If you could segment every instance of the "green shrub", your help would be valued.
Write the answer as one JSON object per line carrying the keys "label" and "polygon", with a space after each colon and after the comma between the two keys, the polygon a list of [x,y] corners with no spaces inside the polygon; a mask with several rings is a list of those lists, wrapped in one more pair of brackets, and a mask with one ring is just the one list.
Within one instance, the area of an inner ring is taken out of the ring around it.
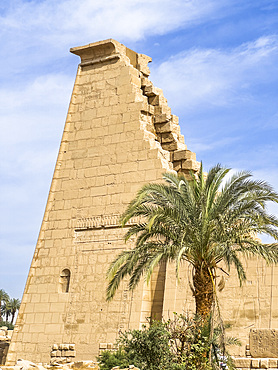
{"label": "green shrub", "polygon": [[114,352],[112,352],[108,350],[107,351],[103,351],[99,357],[97,359],[100,363],[99,362],[100,369],[105,370],[110,370],[114,367],[116,366],[120,366],[122,368],[127,368],[129,364],[129,360],[125,351],[121,348]]}
{"label": "green shrub", "polygon": [[127,367],[130,363],[143,370],[165,370],[170,368],[172,357],[169,345],[169,335],[163,323],[155,320],[149,328],[145,327],[141,330],[134,330],[123,333],[118,342],[119,347],[118,351],[112,352],[106,351],[101,354],[98,358],[100,369],[105,370],[109,370],[114,366],[120,366]]}
{"label": "green shrub", "polygon": [[8,327],[8,330],[12,330],[14,329],[14,325],[9,322],[8,322],[1,320],[0,323],[0,327],[4,326]]}
{"label": "green shrub", "polygon": [[111,370],[114,366],[127,367],[133,365],[143,370],[206,370],[219,369],[221,358],[225,358],[230,370],[233,368],[229,357],[225,351],[225,356],[221,356],[221,348],[219,345],[219,328],[215,329],[212,335],[209,323],[204,324],[201,318],[185,315],[176,315],[173,320],[168,320],[167,322],[153,321],[149,327],[145,327],[141,330],[133,330],[122,333],[118,341],[118,350],[114,352],[104,351],[98,358],[99,364],[101,370]]}

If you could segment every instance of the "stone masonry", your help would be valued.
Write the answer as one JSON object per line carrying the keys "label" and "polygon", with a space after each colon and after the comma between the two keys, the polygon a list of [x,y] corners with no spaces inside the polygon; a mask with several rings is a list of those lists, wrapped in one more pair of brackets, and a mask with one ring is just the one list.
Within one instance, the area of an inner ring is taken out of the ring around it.
{"label": "stone masonry", "polygon": [[190,170],[196,171],[199,167],[195,154],[188,150],[181,134],[177,116],[172,115],[161,89],[155,88],[149,79],[148,63],[152,58],[134,52],[112,39],[71,49],[72,53],[80,56],[81,62],[78,69],[62,140],[45,213],[8,356],[8,363],[13,364],[19,357],[38,362],[48,362],[54,344],[67,343],[75,344],[76,360],[87,359],[99,354],[100,349],[114,342],[119,332],[131,328],[138,328],[150,316],[162,318],[165,277],[165,265],[156,271],[149,286],[140,285],[136,291],[130,294],[125,283],[123,284],[110,304],[105,301],[106,281],[105,277],[108,265],[120,251],[132,245],[123,243],[123,236],[126,230],[119,227],[118,218],[140,187],[147,182],[161,180],[163,172],[175,169],[188,174]]}
{"label": "stone masonry", "polygon": [[[172,114],[161,89],[154,87],[148,77],[150,72],[148,66],[151,58],[134,52],[115,40],[111,39],[71,49],[72,53],[78,55],[81,59],[78,69],[52,183],[40,232],[13,335],[6,364],[14,364],[19,357],[36,362],[49,362],[51,356],[62,356],[64,352],[77,361],[91,359],[104,349],[112,347],[120,332],[129,329],[138,328],[151,316],[158,319],[163,316],[167,319],[173,311],[192,310],[194,301],[188,283],[190,271],[187,265],[183,266],[180,284],[176,280],[173,266],[161,265],[154,274],[148,287],[142,281],[134,292],[128,292],[126,281],[122,283],[112,302],[106,303],[105,296],[107,267],[119,252],[132,246],[132,240],[125,244],[122,239],[126,229],[120,227],[118,221],[120,215],[144,183],[161,181],[163,172],[176,170],[188,175],[190,170],[196,172],[200,165],[194,153],[187,149],[180,131],[178,117]],[[263,262],[255,260],[246,262],[248,269],[248,282],[242,290],[233,274],[224,274],[226,287],[220,295],[221,305],[226,318],[233,324],[233,333],[244,342],[251,327],[275,327],[278,323],[278,288],[273,284],[277,276],[277,269],[266,267]],[[60,350],[64,344],[71,344],[73,349]]]}

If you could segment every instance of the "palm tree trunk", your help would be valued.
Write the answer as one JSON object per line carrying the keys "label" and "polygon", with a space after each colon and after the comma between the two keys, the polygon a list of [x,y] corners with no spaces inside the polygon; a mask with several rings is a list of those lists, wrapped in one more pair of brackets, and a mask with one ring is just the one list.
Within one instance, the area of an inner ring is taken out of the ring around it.
{"label": "palm tree trunk", "polygon": [[195,292],[194,293],[196,308],[196,314],[202,317],[203,319],[207,319],[211,312],[214,296],[213,282],[212,277],[208,268],[203,266],[204,267],[195,267],[195,272],[193,278],[193,284]]}
{"label": "palm tree trunk", "polygon": [[14,319],[15,315],[15,311],[13,311],[12,314],[11,320],[11,324],[13,324]]}

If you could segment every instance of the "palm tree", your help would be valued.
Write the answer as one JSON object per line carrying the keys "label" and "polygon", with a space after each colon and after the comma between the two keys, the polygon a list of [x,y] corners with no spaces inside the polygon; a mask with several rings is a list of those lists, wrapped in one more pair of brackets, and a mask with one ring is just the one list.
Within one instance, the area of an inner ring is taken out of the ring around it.
{"label": "palm tree", "polygon": [[121,221],[123,226],[134,217],[138,217],[141,221],[130,227],[125,236],[125,241],[133,236],[137,236],[135,248],[130,250],[121,252],[110,266],[107,275],[109,282],[107,290],[107,300],[112,299],[120,283],[125,276],[130,275],[129,288],[134,289],[143,274],[148,282],[155,266],[165,261],[174,262],[176,267],[176,274],[178,279],[180,263],[185,260],[193,267],[193,281],[192,288],[196,306],[196,313],[206,319],[210,313],[215,296],[215,287],[217,271],[224,263],[229,271],[231,266],[235,266],[240,283],[246,280],[246,274],[239,255],[250,257],[258,255],[270,263],[278,263],[278,243],[264,244],[256,237],[257,233],[266,234],[278,241],[278,219],[266,212],[266,203],[270,201],[278,203],[278,195],[269,184],[263,181],[252,180],[250,172],[239,172],[226,180],[229,169],[217,165],[211,169],[207,175],[203,171],[202,165],[197,177],[192,173],[190,181],[183,174],[169,173],[164,174],[165,184],[147,184],[139,191],[122,216]]}
{"label": "palm tree", "polygon": [[8,319],[11,313],[10,303],[10,299],[5,302],[4,303],[2,307],[2,313],[4,317],[5,315],[5,321],[8,322]]}
{"label": "palm tree", "polygon": [[9,305],[11,314],[11,324],[13,324],[14,318],[17,311],[19,310],[20,306],[21,303],[19,299],[16,299],[14,298],[9,301]]}
{"label": "palm tree", "polygon": [[3,311],[3,304],[4,304],[9,301],[9,295],[2,289],[0,289],[0,312],[2,317]]}

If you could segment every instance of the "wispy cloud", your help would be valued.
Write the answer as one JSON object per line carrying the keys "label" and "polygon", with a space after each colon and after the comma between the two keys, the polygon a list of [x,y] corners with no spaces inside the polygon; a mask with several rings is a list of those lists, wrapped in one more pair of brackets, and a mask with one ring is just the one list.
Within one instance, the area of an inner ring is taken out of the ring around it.
{"label": "wispy cloud", "polygon": [[[42,63],[47,59],[52,59],[65,54],[63,49],[111,37],[126,42],[133,42],[152,35],[160,35],[204,21],[208,16],[214,17],[218,14],[217,9],[221,9],[225,5],[225,1],[221,4],[215,0],[176,0],[173,5],[173,1],[145,0],[121,0],[117,1],[109,0],[105,1],[97,0],[61,0],[35,1],[13,0],[5,4],[0,15],[0,39],[4,40],[1,50],[18,71],[23,69],[26,62],[30,63],[33,57],[35,63]],[[21,56],[23,65],[19,63],[15,55]]]}
{"label": "wispy cloud", "polygon": [[264,83],[274,78],[273,71],[276,67],[278,60],[278,39],[277,35],[271,35],[258,38],[254,42],[245,43],[235,48],[225,49],[193,49],[185,51],[173,56],[162,64],[156,65],[152,72],[152,79],[160,82],[160,84],[167,92],[167,96],[171,102],[176,107],[181,106],[185,109],[195,109],[196,105],[200,106],[204,104],[214,106],[225,106],[254,99],[250,88],[259,83]]}

